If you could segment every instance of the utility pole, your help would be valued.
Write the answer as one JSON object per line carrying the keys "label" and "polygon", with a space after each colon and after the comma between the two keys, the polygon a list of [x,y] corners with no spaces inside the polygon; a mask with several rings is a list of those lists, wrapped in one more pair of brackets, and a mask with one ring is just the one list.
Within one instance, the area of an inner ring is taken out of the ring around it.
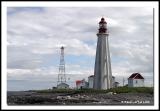
{"label": "utility pole", "polygon": [[125,80],[123,76],[123,85],[124,87]]}

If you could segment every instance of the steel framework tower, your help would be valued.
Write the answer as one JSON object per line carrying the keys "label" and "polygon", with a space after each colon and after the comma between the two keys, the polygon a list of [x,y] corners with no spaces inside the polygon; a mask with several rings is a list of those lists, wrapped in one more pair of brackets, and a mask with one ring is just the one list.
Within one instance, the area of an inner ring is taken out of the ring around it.
{"label": "steel framework tower", "polygon": [[66,83],[66,78],[65,71],[65,67],[64,54],[64,47],[63,46],[59,49],[61,49],[60,58],[59,71],[58,78],[57,85],[61,83]]}

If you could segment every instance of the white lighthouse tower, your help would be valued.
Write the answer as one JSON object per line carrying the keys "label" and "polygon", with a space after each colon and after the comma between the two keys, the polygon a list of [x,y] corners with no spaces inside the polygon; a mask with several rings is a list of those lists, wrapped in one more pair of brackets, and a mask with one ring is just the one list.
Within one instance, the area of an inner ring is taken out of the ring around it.
{"label": "white lighthouse tower", "polygon": [[97,43],[96,56],[95,62],[94,77],[94,89],[108,89],[112,87],[112,78],[111,63],[109,47],[108,38],[109,35],[107,29],[107,23],[104,18],[101,18],[101,21],[99,23],[99,30],[97,34],[98,39]]}

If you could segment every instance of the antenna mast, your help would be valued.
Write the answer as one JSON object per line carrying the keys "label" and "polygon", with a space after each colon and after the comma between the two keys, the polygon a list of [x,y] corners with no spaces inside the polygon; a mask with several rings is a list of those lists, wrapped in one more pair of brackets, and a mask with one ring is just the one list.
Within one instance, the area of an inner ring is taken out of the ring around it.
{"label": "antenna mast", "polygon": [[57,84],[64,83],[66,83],[66,78],[65,71],[65,67],[64,54],[64,47],[63,46],[59,49],[61,49],[60,58],[59,71]]}

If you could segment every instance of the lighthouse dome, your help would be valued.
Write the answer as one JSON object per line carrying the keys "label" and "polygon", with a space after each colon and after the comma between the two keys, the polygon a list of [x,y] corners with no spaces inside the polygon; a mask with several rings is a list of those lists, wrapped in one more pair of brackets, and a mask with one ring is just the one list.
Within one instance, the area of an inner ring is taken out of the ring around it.
{"label": "lighthouse dome", "polygon": [[98,23],[100,24],[104,24],[102,23],[106,24],[107,23],[103,17],[102,17],[100,22]]}

